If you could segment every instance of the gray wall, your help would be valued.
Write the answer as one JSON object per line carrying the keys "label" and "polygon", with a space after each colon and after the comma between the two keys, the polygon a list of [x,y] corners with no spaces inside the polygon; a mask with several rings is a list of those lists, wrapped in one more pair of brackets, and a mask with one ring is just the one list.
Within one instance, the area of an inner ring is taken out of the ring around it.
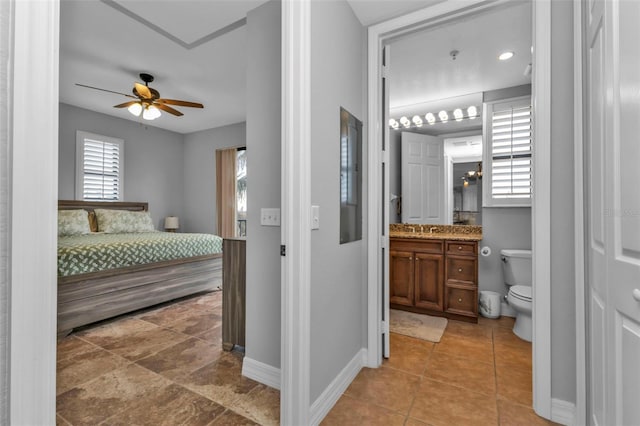
{"label": "gray wall", "polygon": [[479,290],[486,290],[495,291],[506,295],[507,291],[503,276],[500,255],[500,249],[531,249],[531,208],[523,208],[510,207],[506,208],[483,208],[482,222],[483,232],[483,240],[479,243],[480,247],[489,246],[493,252],[489,257],[479,256]]}
{"label": "gray wall", "polygon": [[573,155],[573,87],[574,81],[573,65],[572,2],[552,2],[552,17],[551,36],[552,40],[551,75],[551,218],[551,313],[552,397],[567,401],[576,401],[575,340],[576,332],[575,328],[574,247],[575,243],[573,196],[575,189],[573,183],[574,164]]}
{"label": "gray wall", "polygon": [[365,257],[366,239],[346,244],[339,245],[340,217],[339,171],[340,159],[340,106],[344,107],[361,121],[365,118],[364,96],[365,66],[365,32],[346,0],[327,2],[312,2],[311,9],[311,173],[311,203],[320,206],[320,230],[311,231],[311,382],[310,397],[312,403],[366,343],[366,332],[363,321],[366,317]]}
{"label": "gray wall", "polygon": [[247,162],[247,191],[248,205],[246,301],[246,357],[279,368],[280,364],[280,296],[280,227],[270,227],[260,226],[260,209],[274,207],[279,208],[281,204],[280,168],[281,90],[281,6],[279,1],[271,1],[251,11],[247,16],[247,122],[246,128]]}
{"label": "gray wall", "polygon": [[164,217],[170,215],[182,216],[183,210],[183,190],[184,186],[183,167],[183,135],[164,130],[61,103],[59,113],[59,199],[75,199],[75,165],[76,131],[81,130],[124,140],[124,201],[147,201],[157,230],[162,229]]}
{"label": "gray wall", "polygon": [[244,147],[246,143],[246,126],[244,122],[184,135],[184,208],[180,220],[182,231],[188,232],[217,233],[216,194],[216,175],[215,152],[219,149],[235,147]]}

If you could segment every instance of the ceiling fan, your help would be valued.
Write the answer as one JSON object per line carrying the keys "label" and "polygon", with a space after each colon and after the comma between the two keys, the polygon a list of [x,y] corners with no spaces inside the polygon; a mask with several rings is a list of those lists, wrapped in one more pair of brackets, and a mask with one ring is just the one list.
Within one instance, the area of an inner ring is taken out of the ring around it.
{"label": "ceiling fan", "polygon": [[138,82],[134,82],[133,95],[81,84],[76,83],[77,86],[118,94],[135,99],[135,100],[116,105],[113,108],[126,108],[134,115],[139,117],[142,112],[142,117],[147,120],[153,120],[157,118],[161,115],[160,110],[164,111],[176,116],[182,116],[183,113],[169,106],[170,105],[197,108],[204,108],[203,104],[179,100],[161,98],[158,91],[148,86],[155,79],[152,75],[145,73],[141,73],[140,78],[144,81],[144,85]]}

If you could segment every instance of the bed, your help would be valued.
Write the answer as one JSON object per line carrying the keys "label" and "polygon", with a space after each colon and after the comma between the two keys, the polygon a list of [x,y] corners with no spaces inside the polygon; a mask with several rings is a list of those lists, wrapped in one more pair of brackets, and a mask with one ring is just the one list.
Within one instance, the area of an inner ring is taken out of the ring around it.
{"label": "bed", "polygon": [[204,234],[173,234],[155,231],[136,234],[103,234],[97,232],[96,209],[121,210],[135,212],[146,212],[149,204],[142,202],[94,202],[71,200],[61,200],[58,204],[58,210],[84,210],[88,212],[91,233],[84,235],[60,236],[58,246],[58,318],[57,329],[59,338],[69,334],[74,328],[189,295],[221,288],[222,270],[221,238]]}

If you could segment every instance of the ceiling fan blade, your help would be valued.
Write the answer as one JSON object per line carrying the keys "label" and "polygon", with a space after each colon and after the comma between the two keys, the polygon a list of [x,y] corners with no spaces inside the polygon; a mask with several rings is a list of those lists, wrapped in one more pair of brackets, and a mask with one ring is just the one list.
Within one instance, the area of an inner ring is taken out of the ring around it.
{"label": "ceiling fan blade", "polygon": [[148,87],[142,84],[136,82],[134,84],[136,92],[143,98],[146,99],[150,99],[152,98],[152,94]]}
{"label": "ceiling fan blade", "polygon": [[164,104],[174,105],[187,107],[200,108],[204,108],[203,104],[198,103],[179,100],[169,99],[157,99],[156,102]]}
{"label": "ceiling fan blade", "polygon": [[117,105],[115,105],[114,108],[125,108],[130,106],[134,104],[140,103],[140,101],[130,101]]}
{"label": "ceiling fan blade", "polygon": [[93,89],[111,93],[117,94],[132,98],[137,99],[136,97],[132,95],[114,91],[100,88],[76,83],[77,86]]}
{"label": "ceiling fan blade", "polygon": [[160,109],[176,116],[181,116],[184,114],[179,111],[166,105],[159,103],[154,103],[154,107],[155,106]]}

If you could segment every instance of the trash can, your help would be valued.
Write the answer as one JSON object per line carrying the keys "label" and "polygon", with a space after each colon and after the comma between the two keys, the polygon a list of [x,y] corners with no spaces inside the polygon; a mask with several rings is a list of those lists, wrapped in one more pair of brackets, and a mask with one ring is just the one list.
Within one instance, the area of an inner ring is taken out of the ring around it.
{"label": "trash can", "polygon": [[479,311],[482,316],[493,319],[500,317],[501,301],[501,294],[497,292],[489,291],[480,291],[479,304]]}

